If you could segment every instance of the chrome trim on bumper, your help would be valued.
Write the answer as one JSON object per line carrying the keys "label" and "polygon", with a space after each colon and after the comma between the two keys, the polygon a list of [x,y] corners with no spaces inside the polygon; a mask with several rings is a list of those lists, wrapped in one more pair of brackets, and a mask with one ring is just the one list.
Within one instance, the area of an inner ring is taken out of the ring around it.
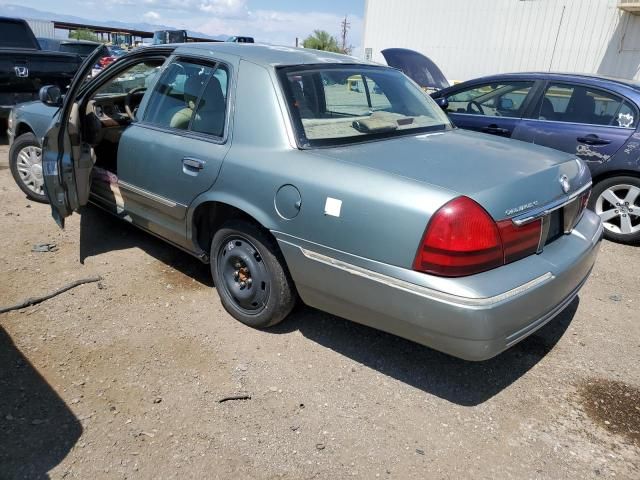
{"label": "chrome trim on bumper", "polygon": [[554,278],[552,273],[548,272],[526,283],[508,291],[491,297],[479,298],[464,297],[450,294],[415,284],[386,275],[345,262],[336,259],[313,251],[298,247],[306,258],[334,267],[354,275],[366,278],[385,285],[430,299],[457,305],[476,307],[487,307],[517,296]]}
{"label": "chrome trim on bumper", "polygon": [[511,219],[515,225],[520,226],[530,222],[536,219],[544,216],[560,208],[562,208],[570,203],[583,193],[592,187],[592,182],[590,181],[578,190],[567,196],[555,201],[535,209],[522,215],[516,216]]}

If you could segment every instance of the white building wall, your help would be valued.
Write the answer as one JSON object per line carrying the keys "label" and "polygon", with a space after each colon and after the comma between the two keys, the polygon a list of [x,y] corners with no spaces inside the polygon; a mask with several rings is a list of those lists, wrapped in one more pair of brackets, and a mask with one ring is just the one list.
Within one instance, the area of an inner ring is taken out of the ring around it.
{"label": "white building wall", "polygon": [[522,71],[555,71],[596,73],[640,80],[640,17],[618,10],[616,0],[366,0],[363,40],[363,52],[372,49],[372,60],[385,63],[380,51],[385,48],[402,47],[416,50],[430,57],[450,80],[464,80],[488,74]]}

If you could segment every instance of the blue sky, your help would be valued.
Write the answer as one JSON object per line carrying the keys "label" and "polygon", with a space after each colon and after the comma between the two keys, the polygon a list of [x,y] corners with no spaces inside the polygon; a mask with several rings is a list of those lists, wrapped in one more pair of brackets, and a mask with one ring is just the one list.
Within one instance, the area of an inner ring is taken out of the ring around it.
{"label": "blue sky", "polygon": [[30,0],[14,1],[9,0],[0,3],[18,3],[23,6],[82,17],[98,22],[102,20],[117,20],[136,23],[143,22],[193,30],[213,35],[253,35],[257,41],[288,45],[292,45],[298,36],[301,40],[315,29],[323,29],[336,36],[340,33],[340,20],[347,14],[351,25],[348,42],[358,48],[361,42],[364,0],[324,0],[317,2],[286,0],[56,0]]}

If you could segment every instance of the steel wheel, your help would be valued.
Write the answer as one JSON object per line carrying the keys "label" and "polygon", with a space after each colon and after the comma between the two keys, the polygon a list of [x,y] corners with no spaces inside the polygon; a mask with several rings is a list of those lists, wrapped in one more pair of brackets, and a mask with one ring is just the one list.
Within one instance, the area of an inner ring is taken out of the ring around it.
{"label": "steel wheel", "polygon": [[594,210],[601,217],[604,227],[610,232],[620,235],[633,235],[640,232],[640,188],[634,185],[628,184],[617,184],[607,188],[597,197]]}
{"label": "steel wheel", "polygon": [[212,239],[210,256],[212,276],[222,304],[227,312],[236,319],[245,324],[254,328],[267,328],[280,322],[290,313],[296,302],[295,288],[274,238],[262,227],[252,222],[241,219],[230,219],[217,230]]}
{"label": "steel wheel", "polygon": [[217,267],[222,276],[223,282],[220,286],[225,289],[236,305],[239,310],[248,315],[255,315],[261,312],[266,306],[270,291],[270,276],[266,266],[259,252],[249,240],[239,235],[235,235],[227,239],[226,243],[223,248],[219,250],[217,261]]}
{"label": "steel wheel", "polygon": [[16,167],[22,181],[26,188],[37,195],[44,195],[44,183],[42,167],[41,148],[33,145],[28,145],[19,150],[17,154],[17,158]]}

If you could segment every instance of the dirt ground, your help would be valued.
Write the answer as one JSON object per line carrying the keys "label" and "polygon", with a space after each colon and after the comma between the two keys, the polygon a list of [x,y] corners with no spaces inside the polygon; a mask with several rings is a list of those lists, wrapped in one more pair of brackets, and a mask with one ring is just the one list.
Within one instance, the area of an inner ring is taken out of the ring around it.
{"label": "dirt ground", "polygon": [[[53,223],[47,206],[28,201],[12,180],[6,161],[7,146],[0,146],[0,308],[29,297],[44,294],[74,280],[94,275],[103,276],[102,282],[86,284],[36,306],[0,315],[0,478],[109,479],[143,478],[360,479],[417,479],[500,478],[533,479],[640,478],[640,249],[604,242],[595,270],[578,299],[559,317],[530,338],[490,362],[466,363],[398,338],[301,306],[284,323],[269,331],[252,330],[233,320],[222,308],[212,284],[207,266],[154,238],[91,208],[71,218],[64,232]],[[34,243],[56,243],[56,252],[32,253]],[[218,403],[223,397],[242,394],[252,398]]]}

